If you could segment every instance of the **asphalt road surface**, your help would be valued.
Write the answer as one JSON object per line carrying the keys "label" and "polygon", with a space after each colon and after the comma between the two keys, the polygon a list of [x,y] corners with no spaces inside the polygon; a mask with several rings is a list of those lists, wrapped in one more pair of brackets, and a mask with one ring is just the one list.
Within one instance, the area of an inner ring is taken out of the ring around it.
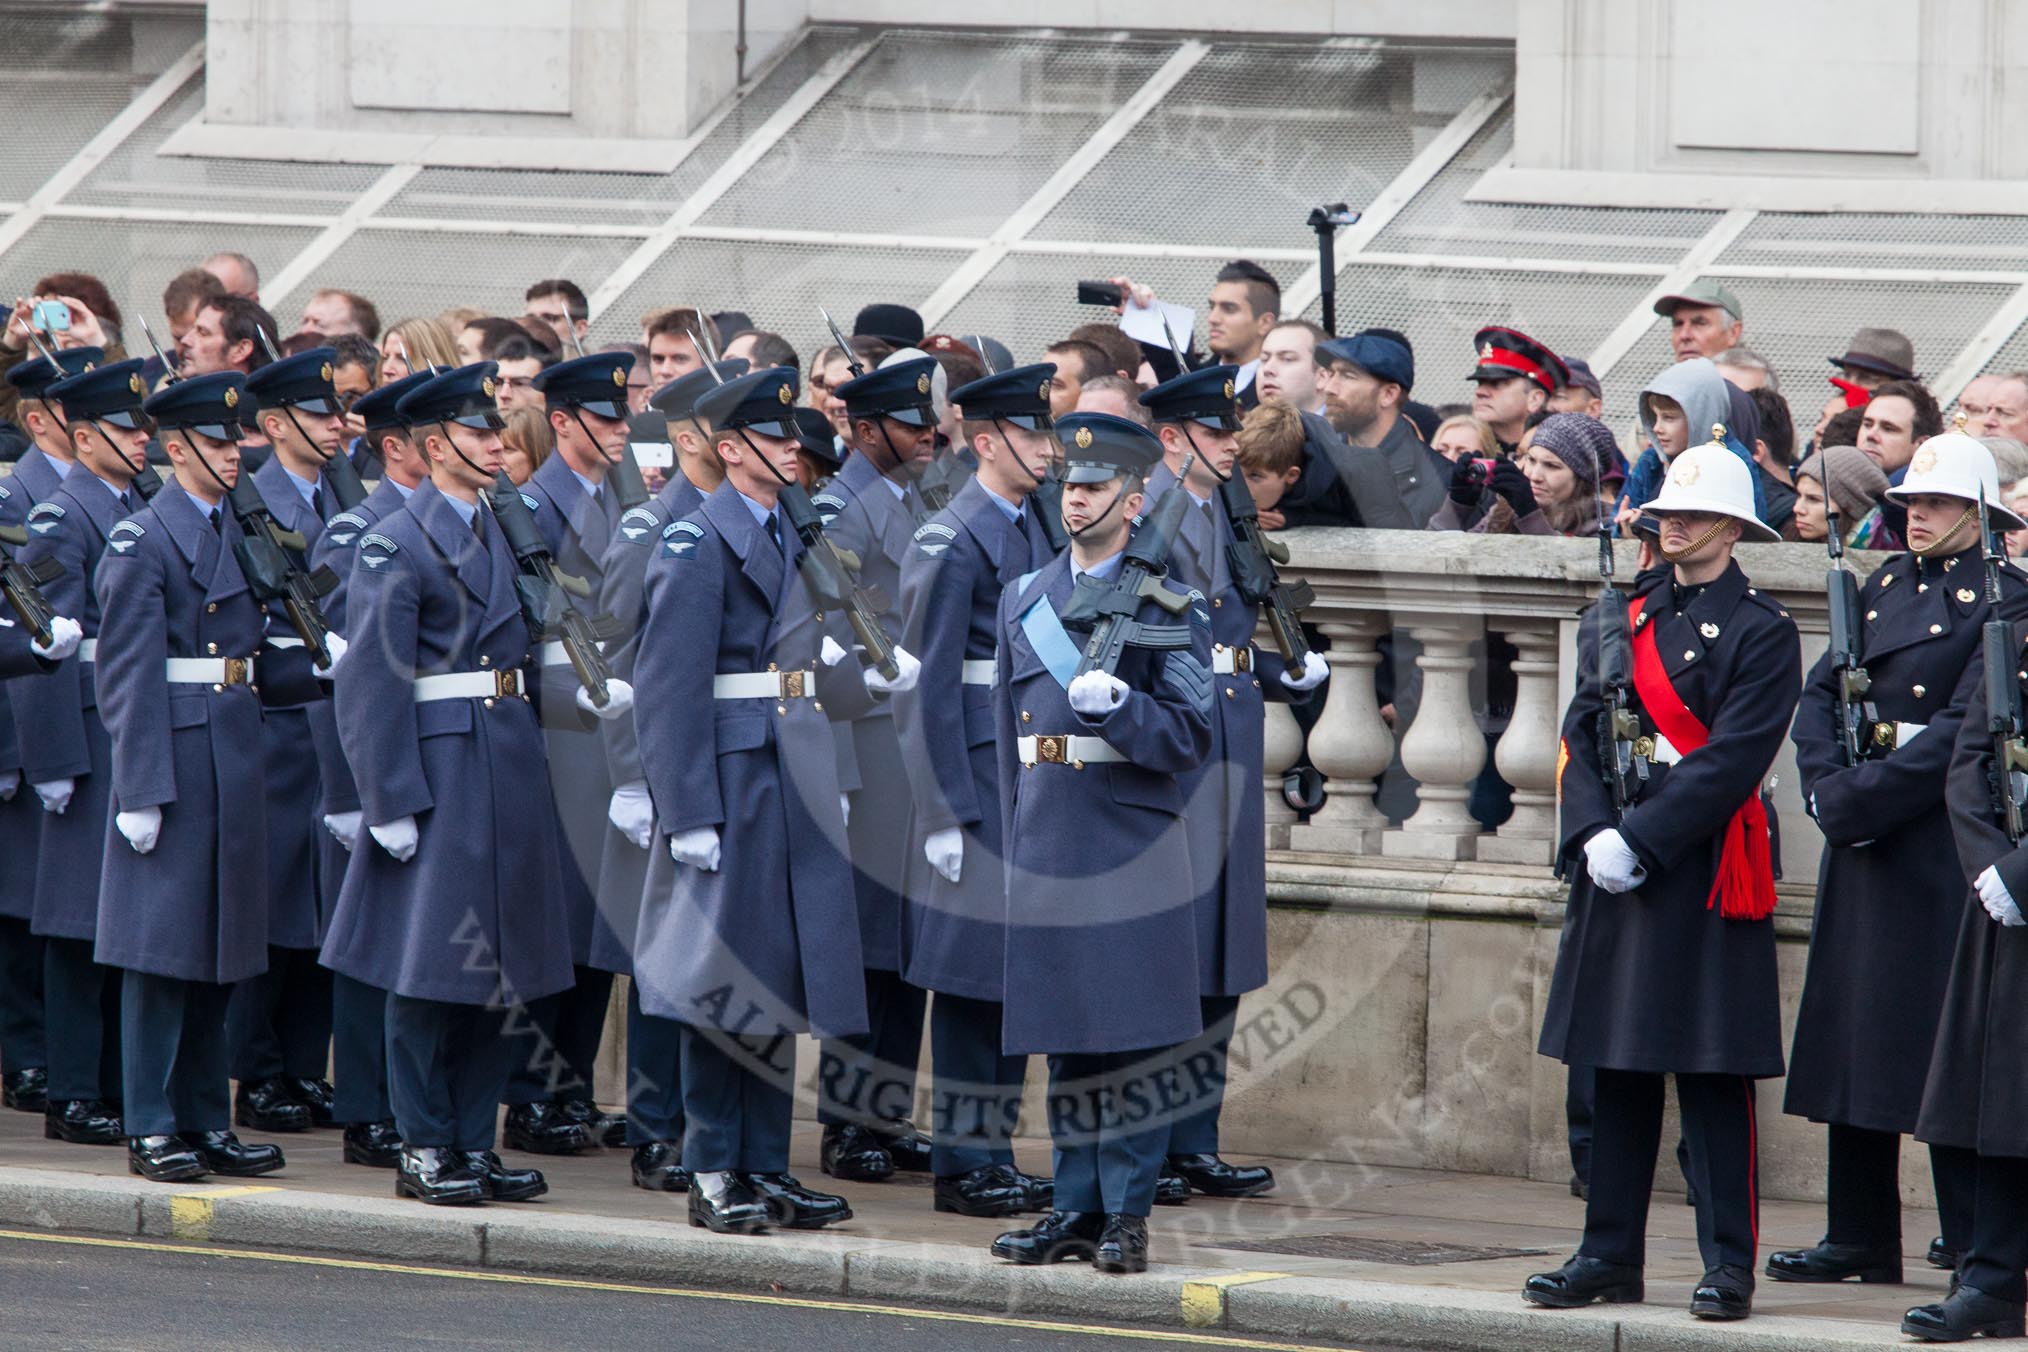
{"label": "asphalt road surface", "polygon": [[1166,1347],[1297,1349],[1314,1346],[1274,1340],[960,1315],[886,1305],[692,1291],[538,1276],[520,1277],[268,1252],[0,1231],[0,1348],[73,1349],[299,1349],[512,1348],[852,1348],[854,1352],[946,1352],[951,1349],[1019,1349],[1023,1352],[1153,1352]]}

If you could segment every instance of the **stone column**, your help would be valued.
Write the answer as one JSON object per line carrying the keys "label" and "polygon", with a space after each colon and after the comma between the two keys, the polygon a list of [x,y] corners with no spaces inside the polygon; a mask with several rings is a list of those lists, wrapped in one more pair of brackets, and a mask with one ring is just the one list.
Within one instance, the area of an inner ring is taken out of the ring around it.
{"label": "stone column", "polygon": [[1415,617],[1405,626],[1422,648],[1416,662],[1422,675],[1421,703],[1401,744],[1402,764],[1419,785],[1419,808],[1400,831],[1387,833],[1382,842],[1382,854],[1397,857],[1442,860],[1472,859],[1481,827],[1468,811],[1471,784],[1486,760],[1485,739],[1477,719],[1470,679],[1474,663],[1473,646],[1483,632],[1480,620],[1472,615]]}
{"label": "stone column", "polygon": [[1285,773],[1299,759],[1303,749],[1303,732],[1288,703],[1271,700],[1266,702],[1263,741],[1263,790],[1265,801],[1268,849],[1287,849],[1290,844],[1290,828],[1298,822],[1299,814],[1288,805],[1282,794],[1282,780]]}
{"label": "stone column", "polygon": [[1555,620],[1503,619],[1493,622],[1515,646],[1516,699],[1512,717],[1495,750],[1495,767],[1513,789],[1513,816],[1494,834],[1478,841],[1476,856],[1480,860],[1532,864],[1550,863],[1557,829],[1556,782],[1561,711],[1557,698],[1559,627]]}
{"label": "stone column", "polygon": [[1324,620],[1318,625],[1332,645],[1325,654],[1333,671],[1325,689],[1325,706],[1308,740],[1312,762],[1327,778],[1327,802],[1307,823],[1288,828],[1291,849],[1353,854],[1376,852],[1387,821],[1374,804],[1375,779],[1386,769],[1393,751],[1392,735],[1379,713],[1375,677],[1380,658],[1376,645],[1390,624],[1387,615],[1354,613],[1343,619]]}

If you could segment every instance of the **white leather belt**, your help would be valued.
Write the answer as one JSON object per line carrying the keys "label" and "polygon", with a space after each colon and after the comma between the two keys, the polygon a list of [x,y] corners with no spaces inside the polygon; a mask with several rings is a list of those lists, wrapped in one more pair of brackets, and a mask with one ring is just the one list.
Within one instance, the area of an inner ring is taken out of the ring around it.
{"label": "white leather belt", "polygon": [[1022,765],[1030,767],[1039,764],[1067,764],[1080,769],[1086,764],[1125,762],[1126,758],[1101,738],[1089,735],[1021,736],[1017,741],[1017,753]]}
{"label": "white leather belt", "polygon": [[1906,747],[1928,728],[1928,724],[1922,723],[1896,722],[1894,725],[1896,738],[1895,745],[1897,749]]}
{"label": "white leather belt", "polygon": [[713,695],[715,699],[773,699],[782,700],[814,696],[814,673],[808,670],[721,674],[713,677]]}
{"label": "white leather belt", "polygon": [[962,661],[961,670],[961,679],[963,684],[992,686],[996,679],[996,663],[994,659],[971,659]]}
{"label": "white leather belt", "polygon": [[451,673],[421,677],[413,681],[414,699],[417,703],[450,699],[515,697],[523,694],[519,669]]}
{"label": "white leather belt", "polygon": [[1212,668],[1214,674],[1225,675],[1248,673],[1254,670],[1252,647],[1229,647],[1214,644]]}
{"label": "white leather belt", "polygon": [[266,646],[276,650],[304,649],[305,645],[302,639],[297,636],[267,636],[264,641]]}
{"label": "white leather belt", "polygon": [[1664,766],[1676,764],[1683,758],[1683,754],[1664,736],[1657,733],[1653,740],[1653,749],[1649,757],[1651,763]]}
{"label": "white leather belt", "polygon": [[570,659],[565,644],[560,641],[548,641],[541,644],[540,659],[543,666],[570,665]]}
{"label": "white leather belt", "polygon": [[96,662],[97,638],[88,638],[81,641],[78,646],[75,655],[80,662]]}
{"label": "white leather belt", "polygon": [[254,665],[253,658],[208,658],[166,658],[166,678],[169,684],[208,684],[216,687],[228,685],[252,684]]}

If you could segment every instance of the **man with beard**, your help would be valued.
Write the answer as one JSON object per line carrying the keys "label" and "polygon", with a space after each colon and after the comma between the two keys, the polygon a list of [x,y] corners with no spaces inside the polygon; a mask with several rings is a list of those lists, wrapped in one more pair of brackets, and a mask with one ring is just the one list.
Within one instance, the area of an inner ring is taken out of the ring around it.
{"label": "man with beard", "polygon": [[[1317,346],[1318,385],[1325,397],[1329,423],[1355,448],[1353,455],[1342,458],[1348,468],[1359,464],[1361,448],[1377,450],[1393,478],[1397,497],[1407,516],[1406,528],[1422,530],[1445,499],[1452,466],[1424,443],[1401,412],[1414,381],[1413,352],[1396,337],[1367,331],[1351,337],[1330,339]],[[1367,519],[1363,509],[1377,493],[1362,495],[1362,523],[1369,525],[1396,525],[1382,503],[1374,509],[1380,520]]]}

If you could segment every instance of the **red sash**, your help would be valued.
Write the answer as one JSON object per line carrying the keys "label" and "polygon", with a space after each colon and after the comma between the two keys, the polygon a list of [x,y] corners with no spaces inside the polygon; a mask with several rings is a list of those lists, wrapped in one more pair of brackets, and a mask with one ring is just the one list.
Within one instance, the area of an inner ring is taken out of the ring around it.
{"label": "red sash", "polygon": [[[1766,812],[1760,795],[1756,790],[1727,823],[1719,862],[1707,908],[1717,904],[1724,919],[1761,920],[1771,915],[1776,903]],[[1629,622],[1635,631],[1633,672],[1635,693],[1662,735],[1684,756],[1706,746],[1710,731],[1683,702],[1670,680],[1655,645],[1653,626],[1637,624],[1644,599],[1636,597],[1629,605]]]}

